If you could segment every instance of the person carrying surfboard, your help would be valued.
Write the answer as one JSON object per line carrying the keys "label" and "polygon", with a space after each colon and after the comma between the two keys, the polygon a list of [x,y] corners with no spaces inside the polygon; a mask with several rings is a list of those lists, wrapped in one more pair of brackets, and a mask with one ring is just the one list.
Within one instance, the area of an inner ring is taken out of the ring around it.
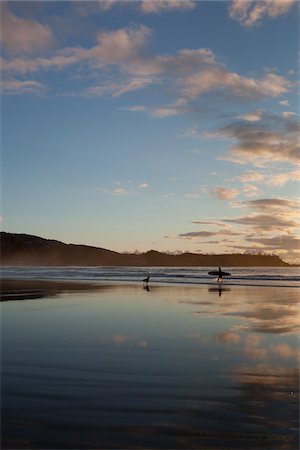
{"label": "person carrying surfboard", "polygon": [[207,273],[212,276],[217,276],[217,282],[219,282],[223,280],[223,277],[226,277],[232,275],[228,272],[223,272],[221,268],[220,266],[217,271],[211,271]]}
{"label": "person carrying surfboard", "polygon": [[218,281],[217,279],[218,283],[221,279],[222,281],[222,271],[220,266],[218,269]]}

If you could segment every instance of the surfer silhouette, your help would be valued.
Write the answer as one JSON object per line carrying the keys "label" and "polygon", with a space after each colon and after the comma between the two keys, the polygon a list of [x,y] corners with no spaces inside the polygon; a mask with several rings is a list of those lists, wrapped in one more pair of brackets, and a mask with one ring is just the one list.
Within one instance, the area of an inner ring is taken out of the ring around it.
{"label": "surfer silhouette", "polygon": [[222,271],[220,266],[218,269],[218,281],[217,279],[218,283],[221,279],[222,281]]}
{"label": "surfer silhouette", "polygon": [[208,275],[214,276],[218,276],[217,281],[218,282],[222,281],[224,277],[227,277],[231,275],[229,272],[226,272],[222,271],[221,267],[219,267],[218,270],[208,272]]}

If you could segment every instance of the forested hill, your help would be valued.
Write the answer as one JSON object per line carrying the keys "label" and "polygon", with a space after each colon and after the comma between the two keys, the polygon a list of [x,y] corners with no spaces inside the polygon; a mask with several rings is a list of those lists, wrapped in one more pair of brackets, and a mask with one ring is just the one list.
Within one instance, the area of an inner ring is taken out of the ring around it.
{"label": "forested hill", "polygon": [[228,254],[213,255],[186,253],[178,255],[173,255],[151,250],[145,253],[135,254],[119,253],[101,248],[83,245],[68,244],[55,240],[51,240],[31,235],[1,232],[1,265],[28,266],[179,266],[212,266],[216,267],[220,266],[224,267],[243,266],[288,266],[288,264],[282,261],[278,256],[270,255]]}

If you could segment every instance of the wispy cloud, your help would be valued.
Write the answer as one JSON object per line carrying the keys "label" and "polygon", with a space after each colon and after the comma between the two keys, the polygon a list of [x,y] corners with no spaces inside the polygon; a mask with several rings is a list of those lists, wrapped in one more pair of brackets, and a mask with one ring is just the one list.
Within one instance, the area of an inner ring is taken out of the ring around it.
{"label": "wispy cloud", "polygon": [[33,80],[22,80],[24,81],[11,79],[9,80],[3,80],[3,78],[0,82],[0,87],[2,91],[7,93],[14,94],[30,94],[34,93],[36,94],[40,93],[44,91],[44,86],[43,84]]}
{"label": "wispy cloud", "polygon": [[58,69],[62,69],[68,66],[81,63],[88,60],[94,68],[107,65],[119,65],[128,64],[136,58],[148,39],[151,33],[150,29],[143,26],[139,26],[98,33],[96,46],[88,48],[76,47],[63,48],[55,52],[54,56],[31,58],[19,57],[2,60],[2,71],[25,73],[43,70]]}
{"label": "wispy cloud", "polygon": [[283,213],[290,210],[297,211],[300,206],[300,202],[299,200],[284,198],[263,198],[261,199],[253,200],[245,202],[244,205],[250,208],[256,209],[262,211],[268,210],[274,212],[279,211],[279,210]]}
{"label": "wispy cloud", "polygon": [[193,224],[202,225],[211,225],[224,228],[229,226],[221,222],[215,221],[196,220],[195,220],[192,221]]}
{"label": "wispy cloud", "polygon": [[231,18],[236,20],[242,25],[246,27],[251,27],[260,23],[265,18],[275,18],[282,15],[286,14],[296,2],[295,0],[258,0],[260,1],[252,0],[233,0],[229,8],[229,14]]}
{"label": "wispy cloud", "polygon": [[[297,199],[280,198],[264,198],[247,200],[242,202],[236,203],[236,205],[247,210],[246,214],[215,220],[207,219],[191,221],[195,225],[210,225],[211,229],[204,229],[196,231],[190,231],[171,236],[164,236],[168,238],[188,240],[203,244],[217,245],[229,249],[254,253],[269,252],[275,252],[292,261],[296,258],[300,251],[299,245],[300,240],[297,234],[299,227],[299,218],[298,214],[300,203]],[[210,238],[225,238],[214,240]]]}
{"label": "wispy cloud", "polygon": [[137,1],[138,7],[145,13],[155,13],[155,14],[163,12],[172,11],[179,11],[190,10],[195,8],[197,2],[193,0],[143,0],[141,1]]}
{"label": "wispy cloud", "polygon": [[240,217],[237,217],[233,219],[225,219],[224,218],[225,222],[238,224],[243,225],[250,226],[252,230],[258,232],[277,231],[281,231],[283,228],[286,229],[290,228],[295,229],[299,225],[295,221],[280,217],[275,217],[271,214],[256,214],[254,215],[248,215]]}
{"label": "wispy cloud", "polygon": [[246,184],[242,187],[242,191],[246,197],[253,197],[258,196],[260,191],[258,187],[254,185]]}
{"label": "wispy cloud", "polygon": [[237,119],[240,119],[249,122],[256,122],[260,120],[261,120],[262,114],[261,112],[256,112],[251,114],[251,113],[238,116]]}
{"label": "wispy cloud", "polygon": [[272,237],[251,237],[247,238],[247,242],[254,242],[257,244],[261,244],[267,249],[271,251],[283,250],[288,251],[300,251],[300,239],[294,235],[287,235],[282,234]]}
{"label": "wispy cloud", "polygon": [[122,109],[133,112],[144,112],[153,117],[163,118],[172,116],[176,116],[184,114],[188,112],[192,112],[194,109],[187,105],[187,102],[183,99],[179,99],[170,104],[159,107],[140,105],[131,106],[122,108]]}
{"label": "wispy cloud", "polygon": [[221,200],[231,200],[236,197],[240,194],[240,191],[238,189],[234,188],[227,188],[221,187],[217,187],[213,189],[213,192],[216,197]]}
{"label": "wispy cloud", "polygon": [[[22,48],[20,44],[20,55],[3,58],[1,63],[2,71],[9,74],[22,74],[61,69],[66,69],[71,66],[81,66],[83,76],[93,72],[97,78],[94,84],[79,92],[82,95],[108,95],[117,96],[156,84],[171,93],[174,99],[170,104],[150,107],[144,110],[157,117],[164,117],[186,113],[193,110],[192,103],[204,94],[216,92],[221,95],[242,98],[250,101],[264,97],[275,97],[289,92],[292,87],[291,82],[286,78],[273,73],[267,73],[257,78],[250,77],[233,72],[217,59],[212,50],[208,48],[188,49],[182,49],[173,54],[152,54],[146,51],[146,46],[152,34],[152,30],[146,26],[140,25],[108,31],[98,32],[96,45],[88,48],[80,47],[67,47],[54,51],[49,55],[41,57],[32,57],[22,54]],[[177,5],[186,6],[187,2],[149,2],[142,3],[150,8],[150,4],[155,5]],[[248,115],[248,121],[259,120],[259,113]]]}
{"label": "wispy cloud", "polygon": [[144,182],[146,183],[140,183],[142,184],[138,185],[138,189],[145,189],[149,188],[149,187],[148,183]]}
{"label": "wispy cloud", "polygon": [[[201,230],[202,231],[197,231],[191,232],[181,233],[176,236],[171,236],[171,238],[184,239],[189,240],[193,240],[201,238],[209,238],[219,236],[236,236],[240,235],[240,233],[229,230],[219,230],[215,231]],[[165,236],[166,238],[170,238],[170,236]]]}
{"label": "wispy cloud", "polygon": [[286,78],[272,73],[266,74],[263,78],[259,79],[245,77],[214,64],[209,68],[190,75],[182,79],[182,91],[184,95],[191,99],[195,98],[205,93],[216,90],[242,98],[257,99],[263,97],[275,97],[288,92],[292,84]]}
{"label": "wispy cloud", "polygon": [[106,188],[100,187],[95,188],[94,190],[102,194],[109,195],[118,196],[133,195],[146,190],[150,187],[149,186],[148,182],[138,183],[140,184],[134,183],[131,179],[126,182],[118,181],[114,181],[113,184],[117,186],[115,187],[110,187]]}
{"label": "wispy cloud", "polygon": [[258,172],[249,171],[249,172],[243,174],[237,177],[237,180],[244,183],[261,181],[265,179],[265,174]]}
{"label": "wispy cloud", "polygon": [[[138,90],[143,88],[152,83],[152,79],[140,77],[141,78],[125,78],[118,81],[117,82],[113,81],[106,81],[101,84],[89,87],[84,92],[85,95],[94,97],[97,96],[111,95],[113,97],[118,97],[126,93]],[[142,109],[138,109],[139,112]]]}
{"label": "wispy cloud", "polygon": [[230,246],[232,248],[241,250],[274,251],[292,260],[300,253],[300,240],[297,234],[299,227],[299,210],[300,202],[297,200],[282,198],[263,198],[248,201],[243,203],[243,205],[253,211],[249,214],[228,219],[224,219],[225,223],[235,224],[244,228],[244,240],[249,246],[239,243]]}
{"label": "wispy cloud", "polygon": [[283,186],[289,182],[298,181],[300,180],[300,172],[298,171],[291,171],[287,172],[274,174],[268,177],[266,183],[270,186],[282,187]]}
{"label": "wispy cloud", "polygon": [[99,0],[99,9],[103,11],[107,11],[111,9],[116,6],[124,8],[133,8],[145,14],[157,14],[165,12],[180,11],[190,10],[196,7],[196,0],[134,0],[136,1],[128,0]]}
{"label": "wispy cloud", "polygon": [[277,173],[275,172],[271,174],[266,172],[262,173],[263,172],[258,172],[250,171],[236,177],[236,180],[241,183],[257,183],[275,187],[279,188],[285,185],[290,182],[294,182],[300,180],[300,174],[298,170],[289,170],[291,171],[281,172]]}
{"label": "wispy cloud", "polygon": [[281,115],[270,115],[265,112],[259,122],[245,122],[235,121],[228,125],[218,131],[219,135],[235,140],[236,144],[231,147],[227,156],[221,158],[240,164],[253,164],[257,166],[264,166],[266,163],[282,161],[294,164],[299,163],[299,122],[292,116],[285,117]]}
{"label": "wispy cloud", "polygon": [[286,98],[286,100],[283,100],[279,101],[279,104],[283,106],[289,106],[289,102]]}

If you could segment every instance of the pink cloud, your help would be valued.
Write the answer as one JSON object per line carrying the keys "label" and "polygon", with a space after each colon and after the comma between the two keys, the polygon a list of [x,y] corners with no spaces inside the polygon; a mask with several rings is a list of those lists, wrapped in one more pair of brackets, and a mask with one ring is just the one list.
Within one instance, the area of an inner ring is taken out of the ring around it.
{"label": "pink cloud", "polygon": [[230,5],[229,12],[230,17],[238,21],[242,25],[246,27],[251,27],[256,24],[260,23],[263,18],[275,18],[279,16],[287,13],[296,2],[295,0],[262,0],[258,1],[248,0],[233,0]]}
{"label": "pink cloud", "polygon": [[54,37],[52,31],[48,26],[40,24],[40,23],[34,20],[25,18],[18,18],[10,11],[6,3],[1,2],[1,41],[4,47],[11,53],[32,53],[39,50],[51,47],[54,42]]}
{"label": "pink cloud", "polygon": [[240,191],[239,190],[235,188],[230,188],[218,187],[213,190],[213,191],[216,197],[221,200],[230,200],[236,197],[240,194]]}

